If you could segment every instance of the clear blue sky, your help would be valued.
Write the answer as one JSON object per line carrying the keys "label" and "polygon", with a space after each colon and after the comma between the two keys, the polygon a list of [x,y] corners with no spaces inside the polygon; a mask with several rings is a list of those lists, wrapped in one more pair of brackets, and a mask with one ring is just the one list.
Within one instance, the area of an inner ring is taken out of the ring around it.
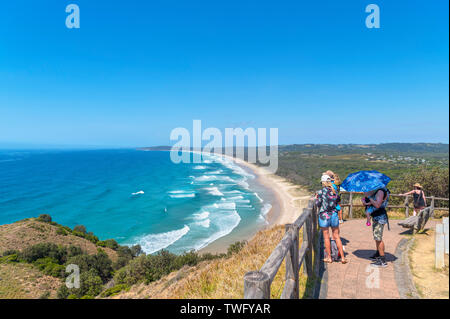
{"label": "clear blue sky", "polygon": [[[171,0],[128,0],[124,1],[80,0],[12,0],[2,2],[0,9],[0,143],[127,146],[168,145],[170,131],[177,126],[191,128],[193,119],[202,119],[204,127],[278,127],[280,144],[313,143],[449,142],[449,82],[448,1],[378,1],[325,1]],[[381,29],[365,28],[365,6],[371,3],[379,4],[381,12]],[[71,3],[79,4],[81,14],[81,29],[67,29],[65,7]]]}

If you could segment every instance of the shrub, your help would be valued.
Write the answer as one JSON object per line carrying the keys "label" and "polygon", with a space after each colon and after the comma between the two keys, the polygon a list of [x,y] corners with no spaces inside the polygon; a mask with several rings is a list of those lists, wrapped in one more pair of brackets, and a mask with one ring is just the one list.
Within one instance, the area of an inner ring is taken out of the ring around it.
{"label": "shrub", "polygon": [[117,250],[119,248],[119,244],[113,239],[109,239],[102,241],[98,241],[97,244],[98,246],[110,248],[114,250]]}
{"label": "shrub", "polygon": [[247,241],[239,241],[230,245],[227,250],[227,255],[230,256],[233,254],[237,253],[242,250],[242,249],[247,243]]}
{"label": "shrub", "polygon": [[49,299],[50,297],[50,292],[48,291],[44,292],[39,298],[40,299]]}
{"label": "shrub", "polygon": [[67,256],[67,252],[65,248],[52,243],[39,243],[37,244],[26,248],[20,253],[19,257],[29,263],[31,263],[37,260],[42,258],[49,257],[55,259],[59,264],[63,264],[65,261]]}
{"label": "shrub", "polygon": [[86,228],[86,227],[82,225],[78,225],[74,227],[73,230],[75,232],[80,233],[84,235],[87,233]]}
{"label": "shrub", "polygon": [[47,257],[45,258],[41,258],[35,261],[33,264],[38,267],[38,269],[42,271],[44,274],[55,277],[64,278],[65,272],[65,267],[61,265],[60,266],[54,258]]}
{"label": "shrub", "polygon": [[130,289],[129,288],[127,285],[123,284],[118,284],[120,285],[115,285],[115,286],[105,290],[105,291],[101,293],[101,296],[104,297],[108,297],[113,296],[124,290]]}
{"label": "shrub", "polygon": [[1,257],[0,258],[0,263],[10,263],[19,262],[21,261],[18,254],[11,254]]}
{"label": "shrub", "polygon": [[130,248],[131,254],[133,257],[134,258],[144,253],[140,245],[135,245]]}
{"label": "shrub", "polygon": [[121,268],[128,264],[129,261],[135,258],[143,253],[143,252],[140,245],[136,245],[131,247],[125,246],[119,246],[116,251],[117,251],[118,257],[117,261],[113,264],[113,268],[116,270]]}
{"label": "shrub", "polygon": [[215,258],[223,257],[225,255],[214,255],[208,254],[204,256],[199,256],[196,252],[192,251],[178,256],[165,250],[162,250],[153,255],[141,255],[133,259],[124,267],[117,271],[114,277],[115,281],[119,284],[133,285],[139,282],[145,282],[147,283],[155,281],[175,270],[179,269],[186,265],[193,266],[204,260],[209,260]]}
{"label": "shrub", "polygon": [[174,261],[174,267],[175,269],[179,269],[186,265],[193,266],[197,264],[201,259],[197,253],[193,251],[190,252],[186,253],[185,253],[176,257]]}
{"label": "shrub", "polygon": [[87,271],[94,270],[99,277],[105,282],[112,276],[112,262],[104,251],[100,250],[96,255],[78,255],[68,258],[67,264],[73,264],[77,265],[82,273]]}
{"label": "shrub", "polygon": [[84,297],[89,296],[94,297],[101,293],[103,281],[94,269],[92,269],[87,272],[85,272],[81,273],[80,278],[80,290],[77,294],[78,297]]}
{"label": "shrub", "polygon": [[90,241],[95,244],[99,241],[98,237],[96,236],[91,232],[87,233],[84,237],[86,239]]}
{"label": "shrub", "polygon": [[64,284],[62,285],[61,285],[57,291],[57,298],[60,299],[68,299],[68,298],[70,294],[69,288]]}
{"label": "shrub", "polygon": [[19,251],[18,250],[10,249],[11,250],[7,250],[2,253],[2,256],[4,256],[15,255],[13,254],[18,255],[19,253]]}
{"label": "shrub", "polygon": [[50,215],[46,214],[42,214],[36,219],[39,221],[48,223],[52,222],[52,219]]}
{"label": "shrub", "polygon": [[67,256],[70,257],[76,256],[78,255],[82,255],[83,253],[82,249],[78,246],[71,245],[67,247]]}
{"label": "shrub", "polygon": [[60,227],[58,227],[57,231],[56,229],[56,234],[66,236],[68,234],[66,230],[64,228]]}

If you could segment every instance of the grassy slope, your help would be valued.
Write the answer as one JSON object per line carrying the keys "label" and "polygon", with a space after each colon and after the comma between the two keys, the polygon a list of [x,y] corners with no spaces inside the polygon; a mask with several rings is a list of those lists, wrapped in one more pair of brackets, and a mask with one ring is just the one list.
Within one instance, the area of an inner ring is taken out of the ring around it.
{"label": "grassy slope", "polygon": [[[65,236],[56,234],[57,227],[46,223],[37,221],[33,219],[28,219],[5,225],[0,225],[0,254],[4,251],[12,249],[22,250],[26,247],[43,242],[49,242],[64,246],[75,245],[80,247],[89,254],[95,254],[98,247],[86,239],[69,234]],[[0,263],[0,298],[39,298],[45,292],[50,292],[50,298],[56,297],[56,291],[61,284],[61,280],[57,278],[45,275],[32,265],[23,263]],[[116,260],[117,256],[116,252],[108,248],[102,248],[112,260]]]}
{"label": "grassy slope", "polygon": [[[243,298],[243,278],[245,273],[251,270],[256,270],[260,269],[275,247],[280,241],[284,234],[284,226],[278,226],[272,228],[260,231],[248,243],[241,251],[226,259],[221,259],[203,263],[191,268],[184,268],[177,272],[175,272],[156,282],[149,285],[140,284],[132,286],[129,291],[120,293],[112,298],[185,298],[189,299],[206,298],[222,299],[225,298]],[[277,275],[272,284],[272,298],[279,298],[284,286],[285,266],[283,262]],[[306,278],[301,275],[300,280],[300,295],[302,296],[305,289],[306,282]]]}
{"label": "grassy slope", "polygon": [[[56,233],[57,227],[44,222],[40,222],[34,219],[25,219],[12,224],[0,225],[0,253],[7,250],[14,249],[21,250],[27,247],[43,242],[48,242],[66,246],[73,245],[78,246],[83,250],[90,254],[94,254],[97,253],[98,246],[83,238],[68,234],[64,236]],[[111,249],[102,247],[102,248],[114,262],[117,258],[116,252]]]}
{"label": "grassy slope", "polygon": [[42,274],[39,270],[32,265],[23,263],[5,264],[0,264],[0,299],[35,299],[41,297],[46,292],[50,293],[50,298],[55,298],[57,290],[61,284],[61,280],[60,279]]}

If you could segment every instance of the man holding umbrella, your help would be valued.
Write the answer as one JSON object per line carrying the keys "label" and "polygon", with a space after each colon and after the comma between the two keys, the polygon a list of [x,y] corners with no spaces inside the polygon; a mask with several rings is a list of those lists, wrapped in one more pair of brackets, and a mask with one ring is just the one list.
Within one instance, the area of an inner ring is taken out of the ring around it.
{"label": "man holding umbrella", "polygon": [[386,187],[391,179],[387,176],[376,171],[360,171],[349,175],[342,183],[342,188],[348,191],[359,192],[365,192],[367,200],[363,201],[366,206],[372,205],[375,209],[371,214],[372,220],[373,238],[374,238],[377,250],[370,258],[376,261],[371,266],[378,267],[386,267],[387,265],[385,257],[385,246],[383,240],[382,241],[383,235],[384,225],[388,225],[388,218],[386,209],[389,198],[389,192]]}

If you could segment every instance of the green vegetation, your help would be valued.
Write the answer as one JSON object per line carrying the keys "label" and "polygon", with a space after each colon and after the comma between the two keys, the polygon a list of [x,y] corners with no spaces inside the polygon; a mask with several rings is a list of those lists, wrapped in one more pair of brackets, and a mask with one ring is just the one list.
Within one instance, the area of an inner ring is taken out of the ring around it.
{"label": "green vegetation", "polygon": [[[152,255],[146,255],[139,245],[129,247],[120,245],[113,239],[99,241],[98,239],[94,241],[98,247],[96,254],[89,254],[77,246],[72,245],[66,246],[45,242],[29,246],[21,250],[9,250],[4,252],[0,258],[0,263],[13,264],[27,264],[31,265],[46,275],[58,278],[63,282],[57,292],[57,298],[74,299],[85,299],[94,298],[99,295],[106,297],[114,295],[136,283],[143,282],[147,284],[185,266],[194,266],[203,261],[228,257],[240,251],[246,242],[237,242],[229,247],[227,254],[206,254],[200,255],[193,251],[177,255],[164,250]],[[53,222],[49,215],[42,215],[35,220],[57,226],[56,233],[60,235],[75,235],[92,241],[92,238],[98,238],[93,234],[88,232],[82,224],[71,229]],[[66,276],[71,274],[66,272],[66,267],[71,264],[78,265],[80,272],[80,287],[69,289],[65,284]],[[117,259],[111,260],[102,247],[113,249],[117,254]],[[39,298],[48,298],[49,294],[45,292]],[[39,229],[43,227],[38,224],[33,226]],[[111,288],[105,289],[105,285]]]}
{"label": "green vegetation", "polygon": [[40,221],[49,223],[52,222],[52,219],[50,215],[46,214],[42,214],[36,219]]}
{"label": "green vegetation", "polygon": [[108,239],[106,240],[97,242],[97,244],[98,246],[112,248],[110,249],[117,250],[119,248],[119,244],[113,239]]}
{"label": "green vegetation", "polygon": [[141,282],[145,282],[146,284],[158,280],[173,271],[180,269],[184,266],[194,266],[202,261],[225,257],[224,254],[213,255],[211,254],[200,255],[193,251],[185,253],[180,255],[176,255],[165,250],[162,250],[153,255],[142,255],[132,260],[124,267],[117,271],[114,277],[115,282],[119,284],[124,284],[129,286]]}
{"label": "green vegetation", "polygon": [[302,185],[311,191],[320,190],[320,175],[327,170],[331,170],[335,172],[343,179],[350,173],[361,170],[377,170],[391,177],[393,181],[388,185],[392,193],[402,193],[412,189],[412,185],[416,182],[422,183],[425,193],[440,197],[448,197],[448,170],[449,148],[448,144],[418,143],[414,144],[404,143],[389,143],[391,144],[368,145],[353,145],[349,144],[341,145],[316,145],[312,144],[279,146],[279,166],[277,174],[296,184]]}

